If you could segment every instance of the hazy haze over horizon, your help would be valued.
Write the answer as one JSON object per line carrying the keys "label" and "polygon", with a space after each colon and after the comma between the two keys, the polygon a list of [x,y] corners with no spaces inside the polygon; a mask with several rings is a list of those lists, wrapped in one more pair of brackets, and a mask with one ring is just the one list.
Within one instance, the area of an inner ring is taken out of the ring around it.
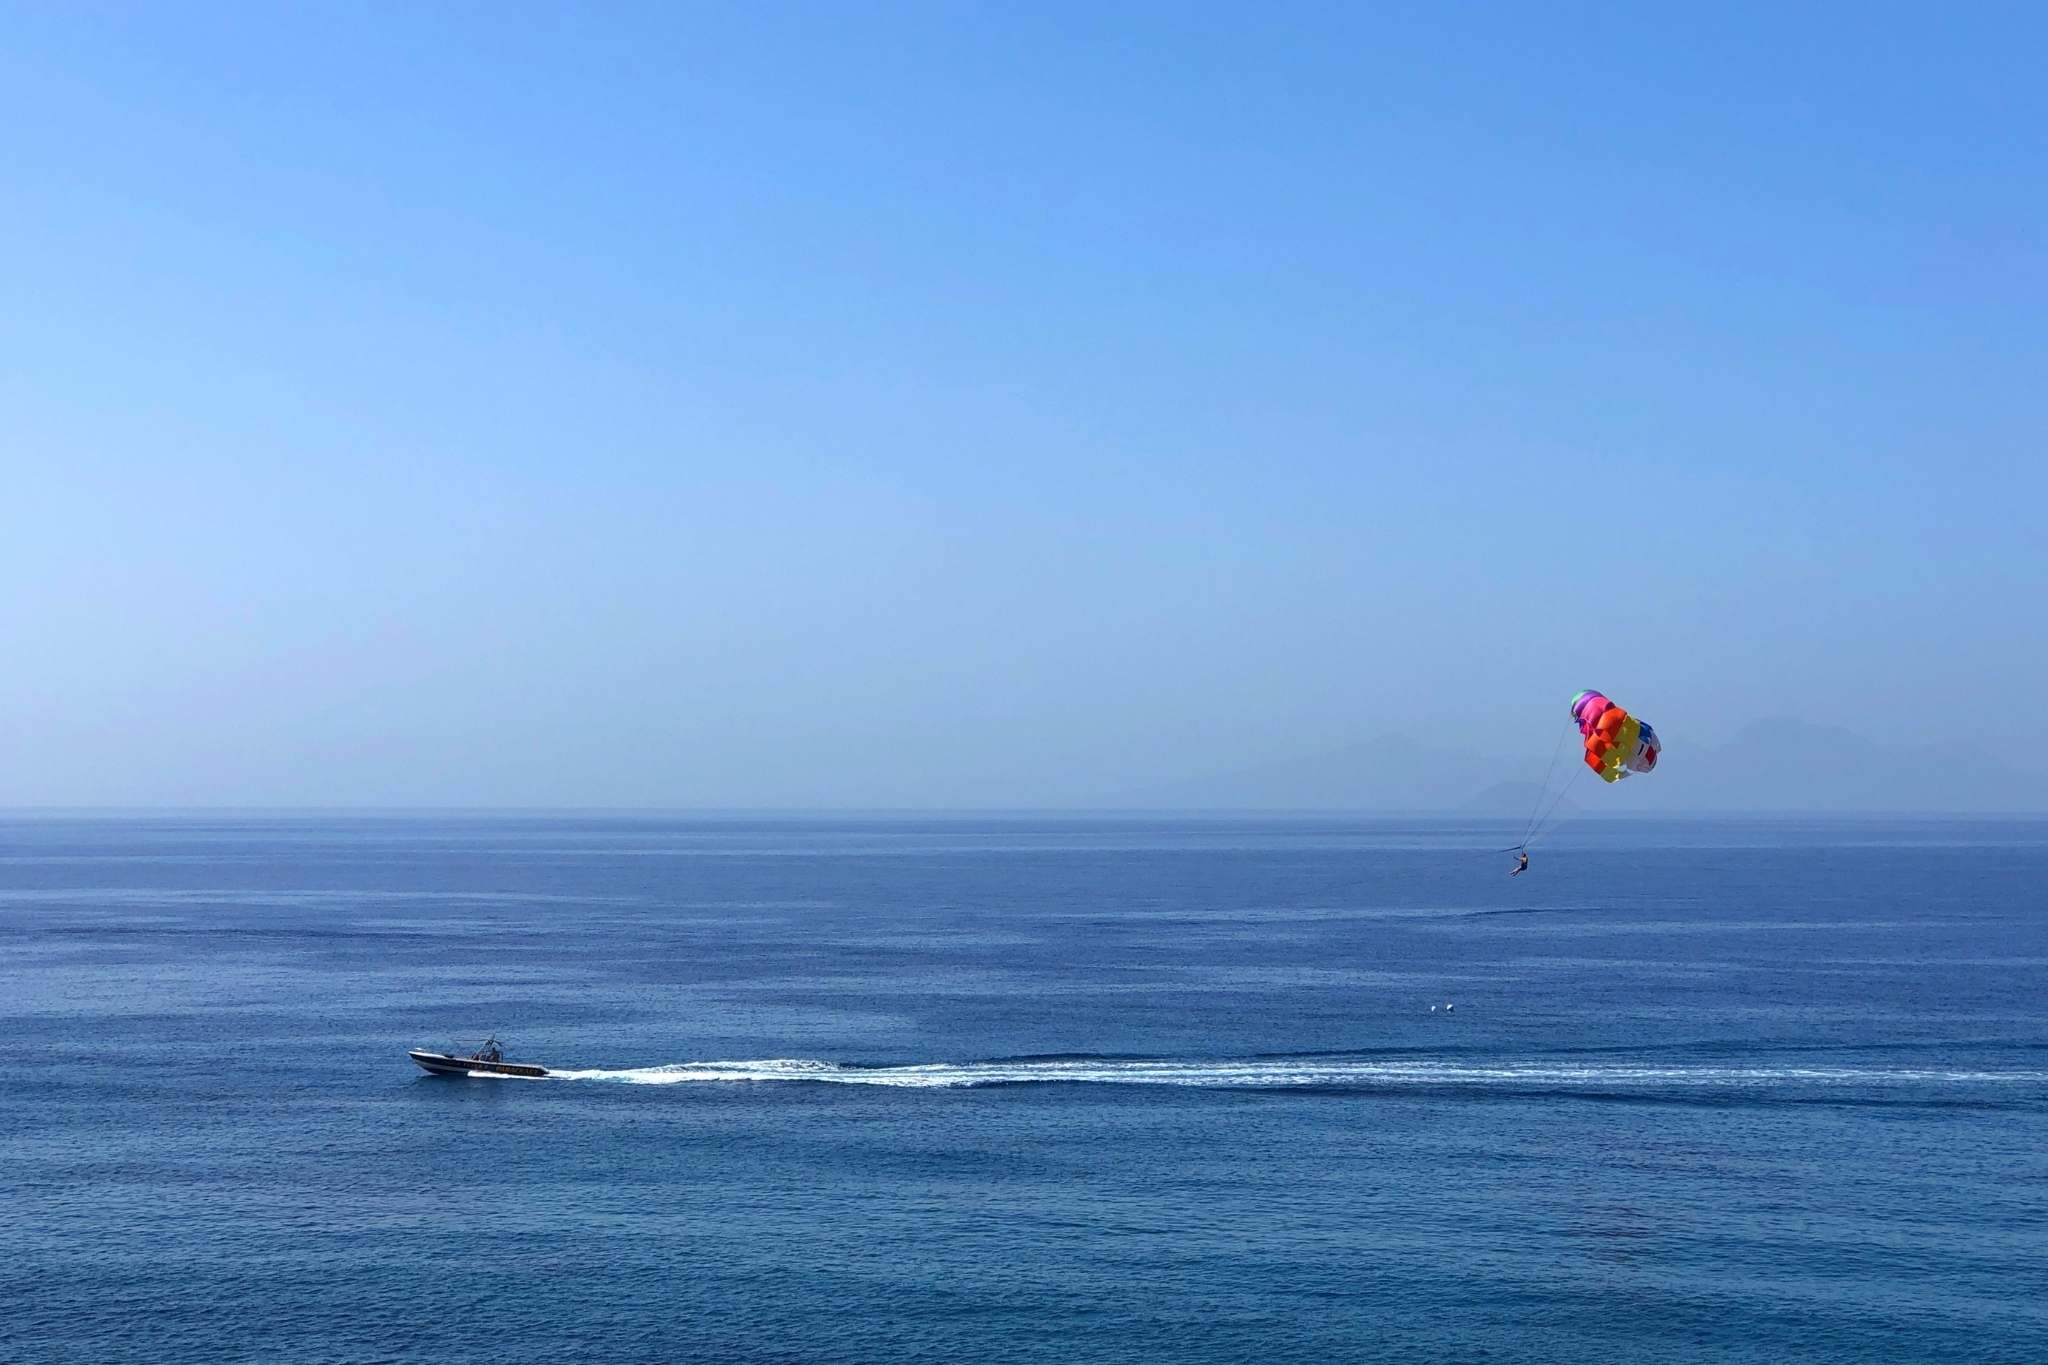
{"label": "hazy haze over horizon", "polygon": [[1330,7],[373,6],[9,7],[0,46],[0,439],[8,485],[0,510],[0,805],[1049,807],[1331,752],[1385,735],[1509,760],[1547,755],[1575,690],[1596,686],[1696,751],[1774,715],[1845,728],[1892,752],[1968,744],[2021,774],[2048,774],[2046,494],[2048,14],[2036,8],[1738,7],[1660,16],[1627,7]]}

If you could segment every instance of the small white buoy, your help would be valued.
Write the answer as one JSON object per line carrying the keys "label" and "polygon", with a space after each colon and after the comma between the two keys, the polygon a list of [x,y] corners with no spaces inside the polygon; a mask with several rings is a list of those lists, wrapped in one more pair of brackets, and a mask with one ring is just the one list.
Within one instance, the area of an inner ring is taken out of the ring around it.
{"label": "small white buoy", "polygon": [[1445,1011],[1448,1012],[1452,1011],[1455,1007],[1451,1004],[1447,1003],[1444,1007]]}
{"label": "small white buoy", "polygon": [[1434,1005],[1429,1007],[1431,1012],[1436,1012],[1438,1007]]}

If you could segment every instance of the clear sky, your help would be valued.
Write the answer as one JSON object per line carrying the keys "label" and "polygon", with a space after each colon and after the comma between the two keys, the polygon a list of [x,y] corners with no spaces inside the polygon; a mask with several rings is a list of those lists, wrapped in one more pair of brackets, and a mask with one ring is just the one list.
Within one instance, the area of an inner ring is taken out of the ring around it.
{"label": "clear sky", "polygon": [[1715,743],[1755,717],[1794,712],[1901,746],[1967,739],[2048,770],[2048,243],[2048,9],[2037,5],[1208,5],[4,4],[0,20],[0,804],[1045,805],[1401,733],[1495,753],[1547,753],[1572,692],[1599,686],[1681,743]]}

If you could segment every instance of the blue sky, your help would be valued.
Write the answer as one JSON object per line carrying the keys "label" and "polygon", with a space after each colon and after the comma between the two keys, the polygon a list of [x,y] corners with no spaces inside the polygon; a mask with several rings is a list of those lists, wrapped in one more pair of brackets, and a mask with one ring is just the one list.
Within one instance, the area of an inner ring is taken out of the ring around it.
{"label": "blue sky", "polygon": [[0,733],[0,803],[25,804],[1044,805],[1401,732],[1494,753],[1547,753],[1571,693],[1594,685],[1654,720],[1671,745],[1713,744],[1755,717],[1793,712],[1903,746],[1967,739],[2048,771],[2044,619],[2048,318],[2048,13],[2031,6],[1553,6],[403,5],[91,6],[0,7]]}

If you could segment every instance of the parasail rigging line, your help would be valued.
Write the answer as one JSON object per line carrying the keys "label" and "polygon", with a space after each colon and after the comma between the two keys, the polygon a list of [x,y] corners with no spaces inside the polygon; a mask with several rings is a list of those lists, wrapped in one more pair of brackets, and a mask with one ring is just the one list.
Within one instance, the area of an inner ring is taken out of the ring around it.
{"label": "parasail rigging line", "polygon": [[1526,850],[1529,844],[1551,832],[1564,821],[1554,818],[1562,814],[1565,798],[1585,769],[1579,768],[1560,785],[1549,805],[1533,823],[1530,831],[1525,837],[1522,849]]}
{"label": "parasail rigging line", "polygon": [[[1526,850],[1528,844],[1535,836],[1544,800],[1550,793],[1550,784],[1560,757],[1576,728],[1576,723],[1568,718],[1562,728],[1540,787],[1518,844],[1503,852],[1520,852]],[[1569,779],[1565,785],[1570,786]]]}

